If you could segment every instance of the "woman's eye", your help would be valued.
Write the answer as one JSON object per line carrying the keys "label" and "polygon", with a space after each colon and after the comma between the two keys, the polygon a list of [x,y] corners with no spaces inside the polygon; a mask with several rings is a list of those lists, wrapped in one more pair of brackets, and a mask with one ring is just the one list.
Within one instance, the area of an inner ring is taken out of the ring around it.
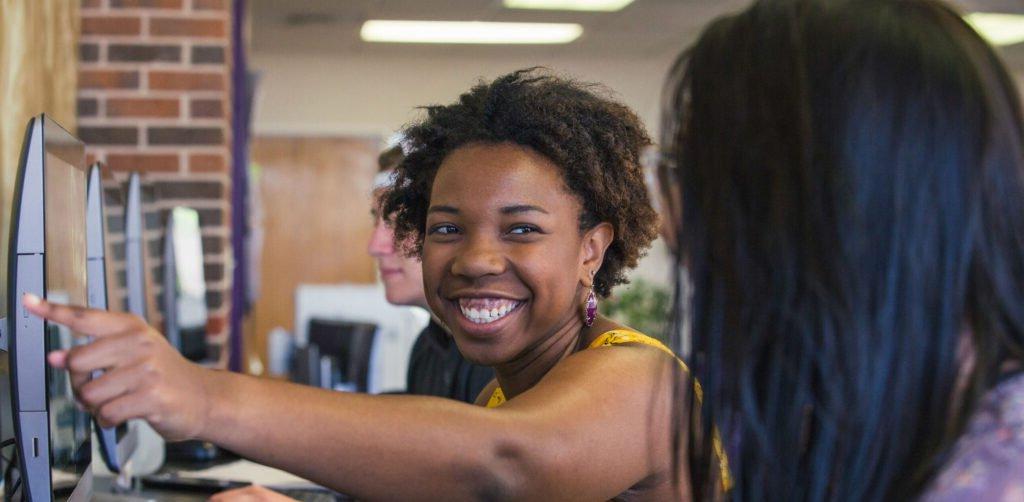
{"label": "woman's eye", "polygon": [[510,229],[509,233],[515,235],[522,235],[540,232],[538,228],[531,225],[517,225]]}
{"label": "woman's eye", "polygon": [[433,235],[451,235],[457,233],[458,229],[454,225],[448,224],[441,224],[435,226],[430,229],[429,233]]}

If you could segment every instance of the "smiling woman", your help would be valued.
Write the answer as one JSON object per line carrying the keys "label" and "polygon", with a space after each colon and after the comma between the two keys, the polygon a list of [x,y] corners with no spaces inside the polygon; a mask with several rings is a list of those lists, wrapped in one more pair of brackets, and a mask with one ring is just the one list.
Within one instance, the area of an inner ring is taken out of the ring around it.
{"label": "smiling woman", "polygon": [[[613,339],[627,345],[658,345],[652,339],[595,314],[596,297],[607,297],[615,285],[625,282],[624,271],[632,268],[657,233],[657,218],[650,204],[639,165],[640,152],[650,142],[641,124],[631,110],[599,95],[599,87],[558,78],[536,70],[523,70],[474,87],[453,105],[429,107],[426,120],[405,130],[407,158],[398,168],[396,182],[384,196],[384,211],[395,215],[396,235],[422,258],[427,300],[433,312],[446,323],[465,358],[496,368],[497,381],[477,402],[494,408],[527,393],[543,380],[556,378],[552,370],[575,353]],[[729,474],[721,460],[720,478],[727,482]],[[676,465],[668,455],[661,469]],[[644,367],[622,368],[622,372],[643,371]]]}
{"label": "smiling woman", "polygon": [[[526,69],[473,88],[455,104],[428,108],[428,119],[406,130],[408,156],[398,169],[395,187],[386,195],[385,210],[395,212],[396,234],[422,253],[429,306],[450,326],[461,351],[473,361],[498,366],[499,378],[508,397],[531,387],[561,358],[587,343],[600,330],[584,330],[580,309],[591,293],[605,298],[613,286],[625,281],[623,271],[633,266],[657,233],[657,218],[650,205],[639,165],[639,153],[650,141],[632,111],[595,93],[600,89]],[[503,372],[500,365],[530,360],[529,367]]]}
{"label": "smiling woman", "polygon": [[[49,354],[52,365],[69,369],[79,399],[105,426],[144,417],[169,440],[195,438],[211,441],[255,461],[278,467],[361,499],[442,500],[540,500],[677,499],[689,497],[687,442],[689,427],[701,425],[682,403],[700,402],[701,395],[670,350],[653,339],[597,314],[595,303],[619,284],[656,235],[657,221],[644,185],[638,157],[650,141],[634,113],[601,95],[599,89],[527,69],[475,87],[451,105],[428,108],[426,120],[406,130],[408,156],[398,168],[395,184],[385,193],[381,214],[395,215],[396,242],[412,242],[409,251],[421,254],[426,300],[468,360],[495,367],[497,379],[479,395],[477,406],[428,396],[374,396],[332,392],[205,369],[187,362],[142,320],[130,316],[59,305],[32,298],[25,303],[33,313],[97,338],[92,344]],[[728,488],[729,471],[722,455],[703,463]],[[102,378],[87,380],[94,369],[107,369]]]}

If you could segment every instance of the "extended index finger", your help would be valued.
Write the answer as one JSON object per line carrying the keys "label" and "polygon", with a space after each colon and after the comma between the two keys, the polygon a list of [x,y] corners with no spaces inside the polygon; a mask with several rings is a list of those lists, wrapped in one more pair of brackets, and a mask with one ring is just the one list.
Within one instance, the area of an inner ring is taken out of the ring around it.
{"label": "extended index finger", "polygon": [[84,335],[100,337],[123,332],[128,329],[133,321],[132,317],[106,311],[76,306],[56,304],[46,301],[33,294],[26,294],[22,299],[23,304],[28,311],[37,316],[65,326],[76,332]]}

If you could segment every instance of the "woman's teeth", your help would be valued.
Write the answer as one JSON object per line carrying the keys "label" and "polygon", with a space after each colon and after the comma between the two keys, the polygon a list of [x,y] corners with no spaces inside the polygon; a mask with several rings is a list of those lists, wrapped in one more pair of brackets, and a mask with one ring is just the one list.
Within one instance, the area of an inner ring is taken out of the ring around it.
{"label": "woman's teeth", "polygon": [[484,324],[494,322],[504,317],[517,308],[522,303],[517,301],[504,299],[486,299],[474,298],[472,299],[459,299],[458,303],[462,314],[473,323]]}

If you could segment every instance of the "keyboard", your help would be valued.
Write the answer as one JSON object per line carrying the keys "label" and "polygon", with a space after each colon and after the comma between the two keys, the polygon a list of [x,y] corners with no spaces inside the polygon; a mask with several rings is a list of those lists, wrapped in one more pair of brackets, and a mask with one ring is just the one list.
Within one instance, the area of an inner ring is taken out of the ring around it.
{"label": "keyboard", "polygon": [[335,502],[352,500],[350,498],[327,489],[313,488],[281,488],[272,490],[286,496],[297,500],[301,502]]}

